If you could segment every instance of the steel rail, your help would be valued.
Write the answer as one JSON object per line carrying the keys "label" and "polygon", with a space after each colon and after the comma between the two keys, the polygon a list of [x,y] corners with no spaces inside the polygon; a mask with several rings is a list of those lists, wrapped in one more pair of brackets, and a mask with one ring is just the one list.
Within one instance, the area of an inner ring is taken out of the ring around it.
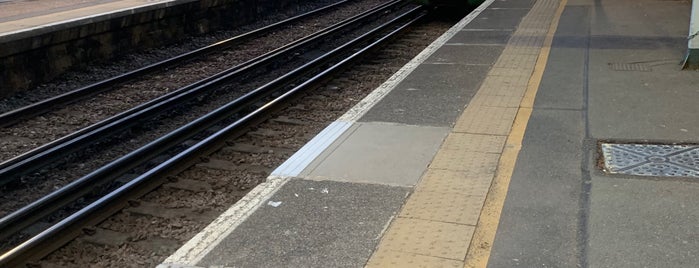
{"label": "steel rail", "polygon": [[34,103],[27,106],[0,114],[0,127],[6,127],[16,123],[25,118],[38,115],[46,112],[53,107],[72,103],[106,91],[112,86],[132,79],[138,76],[153,72],[162,69],[178,65],[187,61],[210,53],[228,48],[247,39],[258,36],[288,24],[311,16],[346,3],[349,0],[344,0],[339,2],[260,28],[189,52],[162,61],[113,77],[61,94],[57,96]]}
{"label": "steel rail", "polygon": [[[85,128],[49,143],[43,145],[30,151],[0,163],[0,186],[17,179],[22,175],[30,173],[48,165],[53,161],[105,138],[111,134],[135,125],[164,111],[175,107],[188,100],[206,93],[212,88],[218,86],[257,68],[264,66],[278,59],[286,56],[293,50],[299,49],[314,42],[322,42],[324,37],[339,29],[349,27],[353,24],[360,23],[369,16],[373,16],[401,4],[401,0],[394,0],[333,25],[260,56],[221,72],[215,75],[179,89]],[[0,237],[2,237],[2,221],[0,221]]]}
{"label": "steel rail", "polygon": [[[135,193],[143,194],[150,190],[144,190],[144,185],[154,186],[156,181],[167,175],[172,169],[187,163],[200,154],[225,141],[226,137],[253,119],[261,115],[272,107],[299,91],[303,90],[322,80],[371,49],[376,47],[421,18],[425,14],[419,14],[418,18],[413,18],[388,34],[356,52],[330,67],[258,108],[229,125],[141,175],[73,214],[0,256],[0,266],[17,266],[42,257],[64,244],[67,238],[55,239],[63,233],[72,237],[84,227],[95,224],[104,219],[93,218],[94,215],[108,216],[121,209]],[[314,67],[319,63],[323,64],[330,57],[334,57],[341,54],[345,50],[388,28],[393,24],[409,16],[416,15],[422,8],[418,7],[406,13],[400,17],[390,21],[313,61],[300,68],[306,69]],[[257,99],[256,95],[263,93],[269,94],[269,88],[277,88],[280,80],[288,80],[281,78],[271,82],[245,95],[240,99]],[[234,101],[225,106],[229,109],[238,106]]]}
{"label": "steel rail", "polygon": [[[223,108],[217,109],[202,117],[183,126],[172,132],[161,137],[138,149],[84,176],[14,212],[0,219],[0,238],[6,237],[27,226],[33,222],[50,214],[55,210],[75,200],[74,196],[83,195],[91,190],[90,186],[102,183],[119,176],[130,169],[142,164],[148,159],[155,156],[180,143],[193,134],[209,127],[224,118],[229,117],[231,113],[225,111],[240,107],[244,103],[240,98]],[[288,74],[272,81],[278,85],[300,74],[299,69],[308,70],[308,63],[295,70],[294,74]],[[257,89],[243,96],[248,100],[253,96],[260,95],[261,90]],[[381,7],[373,12],[381,13],[385,8]],[[322,39],[327,35],[321,35],[317,37]],[[366,13],[359,17],[366,18]],[[87,142],[93,138],[86,138]],[[266,91],[270,90],[268,85]]]}

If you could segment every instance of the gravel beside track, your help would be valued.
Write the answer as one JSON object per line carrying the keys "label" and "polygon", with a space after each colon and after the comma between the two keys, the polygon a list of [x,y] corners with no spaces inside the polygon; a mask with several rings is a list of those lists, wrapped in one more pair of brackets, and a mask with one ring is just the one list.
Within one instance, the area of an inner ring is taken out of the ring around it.
{"label": "gravel beside track", "polygon": [[111,217],[88,232],[93,235],[84,235],[44,259],[41,264],[47,267],[57,266],[76,267],[150,267],[155,266],[204,227],[220,213],[236,202],[253,187],[265,180],[271,170],[280,164],[325,127],[377,87],[452,25],[460,17],[456,16],[450,20],[441,15],[441,20],[435,20],[415,27],[394,42],[360,63],[338,75],[323,86],[296,98],[283,108],[270,115],[267,121],[249,128],[246,134],[229,140],[227,145],[174,177],[171,182],[133,202],[133,206]]}

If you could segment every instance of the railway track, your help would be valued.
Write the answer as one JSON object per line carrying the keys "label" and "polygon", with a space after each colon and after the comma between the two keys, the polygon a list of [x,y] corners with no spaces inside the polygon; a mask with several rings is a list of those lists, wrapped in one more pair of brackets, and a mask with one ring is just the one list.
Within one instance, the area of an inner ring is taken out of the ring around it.
{"label": "railway track", "polygon": [[[366,12],[359,17],[347,20],[329,27],[314,34],[300,39],[236,66],[227,69],[212,76],[183,87],[170,93],[118,114],[45,145],[0,163],[0,186],[45,167],[54,160],[62,158],[66,155],[103,139],[110,134],[140,124],[162,112],[167,111],[181,105],[181,102],[189,101],[195,98],[204,98],[206,94],[212,94],[212,90],[218,86],[228,83],[235,79],[241,80],[251,76],[261,76],[271,64],[286,58],[293,58],[295,53],[303,53],[304,46],[314,46],[323,41],[322,37],[327,37],[330,32],[345,27],[349,27],[353,23],[357,23],[369,16],[377,16],[381,9],[376,9],[371,12]],[[389,5],[378,6],[389,8]]]}
{"label": "railway track", "polygon": [[114,90],[114,86],[154,72],[163,71],[201,57],[230,48],[233,46],[266,34],[269,34],[284,27],[292,27],[293,24],[311,17],[316,16],[345,4],[347,4],[348,0],[344,0],[282,21],[280,21],[269,25],[240,35],[217,42],[207,46],[184,53],[174,57],[103,80],[26,106],[0,114],[0,128],[9,126],[17,123],[22,120],[51,111],[62,105],[73,103],[110,90]]}
{"label": "railway track", "polygon": [[[424,15],[419,8],[406,6],[397,2],[391,2],[354,18],[346,20],[319,33],[269,53],[246,65],[241,65],[212,80],[184,88],[176,94],[147,103],[128,115],[80,135],[81,139],[62,139],[61,148],[53,147],[2,166],[2,178],[13,178],[4,182],[8,185],[30,182],[50,173],[47,168],[64,171],[62,164],[77,165],[109,145],[127,143],[142,133],[158,134],[150,141],[95,169],[56,191],[13,212],[0,219],[0,236],[19,242],[0,257],[0,265],[15,266],[37,260],[82,233],[97,233],[95,229],[83,227],[95,225],[129,204],[129,200],[142,196],[169,180],[167,177],[203,160],[199,157],[228,146],[232,151],[292,151],[288,148],[253,145],[230,146],[225,143],[231,137],[241,134],[243,129],[299,92],[312,88],[386,40]],[[276,122],[291,125],[304,123],[287,118],[277,118]],[[250,135],[280,135],[274,130],[265,130]],[[205,164],[226,169],[220,162],[204,159]],[[157,128],[184,119],[186,123],[175,124],[175,129]],[[34,232],[25,227],[45,226],[49,221],[51,226]],[[144,208],[153,207],[139,202],[131,202],[132,206]],[[186,184],[170,178],[171,184],[183,188]],[[329,39],[340,42],[336,46],[324,47]],[[255,88],[231,94],[237,88]],[[189,183],[195,190],[208,188]],[[195,110],[204,116],[189,114]]]}
{"label": "railway track", "polygon": [[[11,112],[7,112],[8,118],[0,118],[0,124],[7,125],[19,118],[29,117],[8,127],[0,128],[0,162],[6,162],[21,154],[26,153],[80,129],[88,127],[140,104],[164,95],[173,94],[172,91],[224,71],[236,65],[243,63],[292,41],[301,38],[378,4],[383,0],[359,0],[322,10],[310,17],[306,15],[283,24],[278,24],[248,33],[238,37],[222,41],[198,50],[139,71],[131,71],[129,75],[118,76],[75,91],[85,95],[90,95],[84,91],[96,92],[105,91],[86,100],[56,107],[48,104],[60,104],[50,100],[33,105],[29,108],[21,108]],[[152,69],[160,69],[180,61],[178,66],[138,76]],[[210,53],[211,50],[218,50],[233,43],[240,43],[233,48]],[[29,116],[41,110],[52,110],[38,116]],[[130,77],[128,83],[115,83]],[[199,54],[208,54],[194,59],[188,59]],[[59,100],[66,99],[60,96]]]}

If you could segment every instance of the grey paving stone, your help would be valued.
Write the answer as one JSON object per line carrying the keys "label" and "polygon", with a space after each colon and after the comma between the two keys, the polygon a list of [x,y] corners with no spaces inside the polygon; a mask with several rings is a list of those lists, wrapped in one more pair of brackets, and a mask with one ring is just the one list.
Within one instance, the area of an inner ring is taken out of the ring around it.
{"label": "grey paving stone", "polygon": [[488,7],[493,8],[531,8],[536,1],[537,0],[496,0]]}
{"label": "grey paving stone", "polygon": [[529,9],[491,9],[493,8],[485,10],[469,24],[464,27],[464,29],[515,29],[523,17],[528,13]]}
{"label": "grey paving stone", "polygon": [[425,61],[425,64],[441,64],[488,65],[493,65],[500,55],[505,46],[497,45],[472,45],[448,44],[443,46],[436,51]]}
{"label": "grey paving stone", "polygon": [[204,258],[196,265],[201,266],[249,267],[362,267],[367,261],[376,245],[385,226],[401,206],[410,188],[377,185],[322,181],[292,180],[283,186],[269,201],[278,202],[278,206],[264,205],[246,220]]}
{"label": "grey paving stone", "polygon": [[359,123],[352,127],[305,170],[301,173],[301,177],[317,179],[329,179],[342,181],[361,182],[407,186],[414,186],[420,178],[441,145],[450,129],[445,127],[428,127],[371,123]]}
{"label": "grey paving stone", "polygon": [[456,119],[461,113],[477,90],[489,70],[490,66],[481,66],[450,64],[422,64],[415,71],[369,111],[358,121],[365,122],[389,122],[413,125],[441,126],[448,127],[452,126]]}
{"label": "grey paving stone", "polygon": [[513,32],[512,30],[475,30],[471,31],[467,30],[464,30],[459,32],[448,41],[447,44],[492,44],[505,45],[509,39]]}

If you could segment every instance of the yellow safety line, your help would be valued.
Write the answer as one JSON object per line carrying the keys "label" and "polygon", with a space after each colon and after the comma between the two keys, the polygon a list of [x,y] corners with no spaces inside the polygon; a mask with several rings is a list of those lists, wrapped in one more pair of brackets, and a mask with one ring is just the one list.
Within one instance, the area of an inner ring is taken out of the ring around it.
{"label": "yellow safety line", "polygon": [[567,0],[562,0],[559,5],[548,31],[542,47],[538,56],[536,65],[528,83],[527,89],[522,100],[499,162],[497,173],[489,191],[483,208],[466,258],[465,267],[472,268],[486,268],[488,263],[506,196],[518,155],[521,149],[524,136],[529,119],[532,113],[535,97],[539,88],[548,59],[554,35],[557,29],[563,10],[567,4]]}

